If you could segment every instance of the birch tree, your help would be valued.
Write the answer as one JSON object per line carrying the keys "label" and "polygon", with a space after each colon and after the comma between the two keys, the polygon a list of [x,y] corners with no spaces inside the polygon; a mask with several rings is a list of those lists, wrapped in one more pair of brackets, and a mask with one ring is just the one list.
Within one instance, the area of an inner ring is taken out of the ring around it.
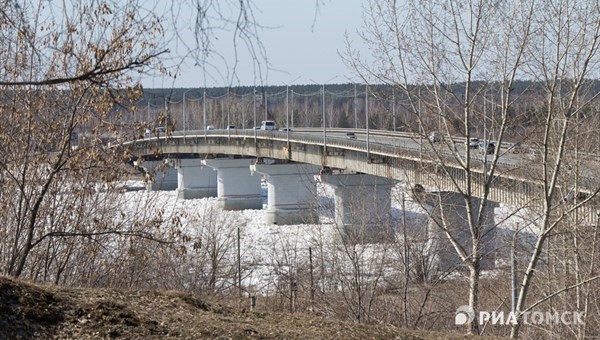
{"label": "birch tree", "polygon": [[[491,205],[490,194],[500,184],[494,179],[507,174],[508,169],[502,165],[508,152],[501,147],[505,142],[527,144],[533,157],[522,157],[511,165],[519,165],[541,195],[531,197],[513,210],[531,209],[542,215],[536,222],[537,231],[535,248],[528,256],[530,260],[522,278],[516,310],[519,323],[513,327],[512,337],[517,337],[524,312],[534,307],[535,303],[527,305],[528,292],[548,235],[564,218],[592,200],[598,189],[597,181],[585,188],[586,196],[562,214],[556,212],[562,198],[558,191],[568,185],[560,182],[560,174],[565,172],[563,161],[571,135],[572,122],[576,114],[596,101],[597,93],[593,93],[588,79],[596,77],[598,26],[598,4],[581,1],[563,1],[491,2],[474,0],[457,2],[372,0],[366,8],[364,16],[364,28],[359,35],[372,53],[366,56],[358,52],[349,38],[344,60],[364,81],[388,84],[407,98],[409,108],[418,124],[418,130],[414,131],[422,145],[420,155],[425,160],[435,160],[437,170],[451,178],[451,190],[463,198],[465,224],[469,237],[463,240],[444,217],[432,219],[469,273],[468,305],[476,317],[467,324],[469,333],[479,333],[477,313],[481,306],[479,285],[485,250],[484,234],[490,232],[485,225],[486,208]],[[470,143],[473,136],[496,142],[496,151],[490,154],[472,149]],[[444,136],[440,145],[427,138],[427,132],[437,130]],[[537,113],[518,111],[524,104],[535,105]],[[521,122],[529,120],[530,125],[526,134],[519,131]],[[460,168],[460,177],[448,171],[450,167]],[[530,87],[515,89],[524,79]],[[444,191],[449,188],[433,184],[434,190]]]}

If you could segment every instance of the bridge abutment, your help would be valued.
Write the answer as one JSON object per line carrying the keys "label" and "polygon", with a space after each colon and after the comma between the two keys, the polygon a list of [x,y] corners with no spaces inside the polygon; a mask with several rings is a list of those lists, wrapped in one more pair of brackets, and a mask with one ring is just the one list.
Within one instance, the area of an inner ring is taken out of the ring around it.
{"label": "bridge abutment", "polygon": [[210,159],[202,160],[202,164],[214,169],[217,173],[217,189],[218,205],[225,210],[262,209],[261,186],[260,188],[261,176],[253,176],[248,167],[254,162],[254,159],[246,158],[244,159]]}
{"label": "bridge abutment", "polygon": [[291,163],[284,164],[261,164],[251,165],[250,169],[254,172],[264,175],[268,186],[268,204],[265,213],[265,223],[286,225],[291,224],[316,223],[318,220],[318,211],[315,205],[316,184],[313,176],[319,171],[321,167],[309,164]]}
{"label": "bridge abutment", "polygon": [[320,175],[320,181],[334,188],[335,198],[335,222],[345,240],[352,243],[370,243],[388,240],[392,235],[391,210],[391,188],[395,181],[387,178],[363,174],[340,174],[338,175]]}
{"label": "bridge abutment", "polygon": [[177,187],[179,199],[189,199],[209,197],[217,197],[217,173],[211,168],[203,167],[199,158],[194,158],[192,159],[179,159],[176,163],[178,187]]}
{"label": "bridge abutment", "polygon": [[[417,194],[417,198],[429,213],[430,219],[428,230],[428,234],[430,253],[435,256],[435,261],[438,269],[442,271],[452,270],[459,266],[462,262],[443,228],[447,228],[449,234],[458,242],[468,255],[472,254],[472,234],[469,226],[466,201],[462,194],[449,191],[434,192]],[[496,232],[494,214],[494,209],[499,206],[498,202],[488,200],[482,214],[482,221],[478,224],[478,214],[483,200],[475,197],[471,198],[473,220],[476,225],[481,225],[481,247],[480,251],[481,257],[480,265],[482,269],[495,269],[496,251]]]}

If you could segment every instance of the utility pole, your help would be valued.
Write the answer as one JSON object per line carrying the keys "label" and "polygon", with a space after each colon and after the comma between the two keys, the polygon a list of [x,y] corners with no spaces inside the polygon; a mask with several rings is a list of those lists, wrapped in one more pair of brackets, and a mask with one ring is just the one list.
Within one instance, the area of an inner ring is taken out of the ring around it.
{"label": "utility pole", "polygon": [[254,123],[253,127],[255,143],[257,142],[257,132],[256,128],[257,124],[256,118],[257,120],[256,114],[257,116],[256,107],[256,89],[254,86],[253,91],[253,119]]}
{"label": "utility pole", "polygon": [[358,129],[358,122],[357,105],[357,86],[358,85],[354,84],[354,104],[353,102],[354,109],[355,127],[355,129]]}
{"label": "utility pole", "polygon": [[324,147],[324,152],[325,158],[327,155],[327,146],[326,127],[326,123],[325,104],[325,92],[324,83],[322,86],[322,115],[323,127]]}
{"label": "utility pole", "polygon": [[370,141],[369,120],[368,99],[368,85],[365,85],[365,105],[366,125],[366,137],[367,155],[367,159],[370,159]]}
{"label": "utility pole", "polygon": [[206,89],[204,89],[203,94],[203,119],[204,133],[205,141],[206,143],[207,136],[206,111]]}
{"label": "utility pole", "polygon": [[392,104],[393,122],[393,130],[395,133],[396,129],[396,109],[395,102],[396,104],[395,97],[395,89],[392,85]]}

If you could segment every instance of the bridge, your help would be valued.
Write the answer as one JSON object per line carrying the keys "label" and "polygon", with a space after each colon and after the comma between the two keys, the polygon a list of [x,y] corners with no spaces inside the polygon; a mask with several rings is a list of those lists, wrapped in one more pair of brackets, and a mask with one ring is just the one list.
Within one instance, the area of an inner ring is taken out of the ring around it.
{"label": "bridge", "polygon": [[[497,173],[490,179],[489,170],[493,157],[472,149],[466,151],[464,137],[435,143],[417,134],[353,129],[349,136],[348,129],[297,128],[292,131],[243,130],[239,129],[177,132],[123,143],[132,156],[145,159],[144,167],[151,173],[164,157],[172,160],[173,170],[159,171],[154,187],[177,189],[182,198],[216,196],[223,209],[263,209],[260,194],[260,179],[264,176],[268,185],[268,201],[265,217],[266,223],[291,224],[314,222],[317,217],[314,205],[310,198],[314,197],[315,175],[321,182],[334,187],[335,197],[336,223],[350,231],[353,225],[362,224],[375,229],[382,225],[389,225],[392,186],[398,182],[410,183],[412,187],[426,189],[420,195],[425,206],[439,216],[443,206],[451,206],[456,225],[463,225],[466,212],[464,197],[456,192],[467,192],[467,173],[461,162],[469,151],[470,160],[472,201],[476,208],[483,202],[485,180],[490,182],[482,223],[492,230],[494,225],[493,209],[501,203],[533,209],[541,206],[544,195],[538,157],[511,153],[508,145],[498,146]],[[594,176],[580,177],[579,193],[584,195],[598,191],[599,181]],[[597,205],[587,205],[580,208],[587,224],[595,224],[598,214]],[[598,160],[591,156],[586,162],[589,168],[598,168]]]}

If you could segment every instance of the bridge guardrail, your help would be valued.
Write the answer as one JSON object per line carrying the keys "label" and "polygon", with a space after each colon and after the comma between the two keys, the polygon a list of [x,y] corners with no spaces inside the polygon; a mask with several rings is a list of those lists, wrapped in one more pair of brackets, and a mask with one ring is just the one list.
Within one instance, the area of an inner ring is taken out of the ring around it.
{"label": "bridge guardrail", "polygon": [[[181,140],[192,139],[202,139],[206,136],[226,138],[255,138],[262,140],[276,140],[286,142],[288,138],[287,132],[283,131],[243,130],[240,129],[236,130],[227,130],[193,131],[195,133],[191,135],[189,130],[186,134],[176,133],[169,136],[164,136],[145,138],[137,141],[142,142],[154,141],[158,145],[174,143],[179,144]],[[422,157],[422,155],[415,154],[422,150],[419,146],[415,146],[410,144],[403,144],[393,145],[380,143],[372,140],[369,144],[369,152],[375,155],[391,157],[398,157],[398,150],[407,151],[417,156]],[[333,135],[335,136],[327,136],[327,146],[332,147],[363,152],[367,151],[366,143],[362,140],[356,140]],[[314,136],[301,133],[306,132],[313,129],[304,129],[289,133],[289,141],[292,143],[298,143],[318,145],[323,145],[324,141],[322,136]],[[498,159],[497,164],[505,168],[512,169],[522,168],[527,166],[528,162],[519,161],[518,163],[511,163]],[[594,190],[594,185],[597,185],[597,178],[580,176],[582,180],[582,186],[590,190]],[[450,153],[446,153],[443,160],[444,164],[455,167],[460,166]],[[414,135],[405,133],[395,133],[399,137],[404,134],[406,138],[414,138]],[[474,160],[478,161],[483,167],[484,157],[475,157]],[[333,129],[331,133],[340,132],[346,132],[348,129]],[[431,159],[421,159],[422,161],[433,162],[439,162],[439,160],[433,158]],[[487,159],[487,164],[491,164],[493,159]],[[381,134],[388,136],[385,131]]]}

